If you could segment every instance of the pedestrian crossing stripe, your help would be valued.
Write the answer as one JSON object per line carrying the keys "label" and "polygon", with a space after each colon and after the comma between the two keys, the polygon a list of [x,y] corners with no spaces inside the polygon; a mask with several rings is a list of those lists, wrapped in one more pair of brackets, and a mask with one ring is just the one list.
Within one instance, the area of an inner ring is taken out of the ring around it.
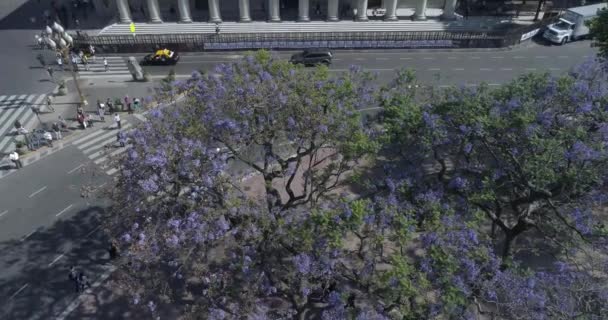
{"label": "pedestrian crossing stripe", "polygon": [[[118,131],[114,128],[108,131],[103,129],[100,129],[74,141],[72,143],[97,165],[101,165],[102,169],[106,169],[106,165],[102,163],[106,161],[110,158],[123,153],[128,150],[128,147],[119,147],[115,150],[109,152],[106,148],[107,145],[113,146],[117,144],[116,137]],[[121,130],[126,133],[133,131],[134,129],[130,122],[125,123],[123,124]],[[109,168],[105,173],[109,175],[113,175],[119,170],[116,168]]]}
{"label": "pedestrian crossing stripe", "polygon": [[22,95],[4,95],[0,96],[0,137],[3,137],[0,141],[0,153],[5,153],[14,150],[17,139],[17,136],[7,136],[14,130],[14,124],[17,119],[24,128],[31,132],[36,125],[37,119],[31,108],[32,105],[38,105],[46,98],[46,94],[24,94]]}
{"label": "pedestrian crossing stripe", "polygon": [[89,63],[88,66],[89,70],[84,70],[84,66],[79,66],[80,71],[78,72],[80,76],[89,78],[96,77],[119,76],[131,76],[125,57],[117,56],[110,57],[105,57],[108,62],[108,68],[107,72],[105,66],[103,63],[103,58],[99,56],[96,63]]}

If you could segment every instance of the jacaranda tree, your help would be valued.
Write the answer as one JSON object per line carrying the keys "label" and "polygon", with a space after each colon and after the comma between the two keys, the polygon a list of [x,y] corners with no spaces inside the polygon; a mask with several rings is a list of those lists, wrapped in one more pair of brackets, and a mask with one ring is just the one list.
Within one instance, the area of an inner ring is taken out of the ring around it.
{"label": "jacaranda tree", "polygon": [[[431,196],[437,199],[437,208],[415,217],[427,256],[422,260],[420,269],[428,273],[428,279],[441,294],[436,312],[464,316],[472,311],[467,307],[480,300],[491,304],[494,312],[508,318],[565,319],[579,315],[584,318],[606,317],[606,265],[599,270],[573,267],[583,261],[571,257],[573,253],[603,238],[599,216],[606,197],[607,178],[608,78],[602,65],[590,60],[565,76],[556,78],[545,74],[534,74],[523,76],[495,90],[487,87],[454,89],[446,92],[442,98],[425,105],[414,104],[410,98],[399,93],[395,96],[382,94],[385,111],[389,160],[393,160],[386,168],[393,185],[401,185],[401,197],[410,201]],[[556,254],[567,267],[554,268],[546,266],[546,271],[535,273],[520,263],[517,253],[525,255],[543,254],[544,259]],[[521,253],[514,244],[516,239],[521,241]]]}
{"label": "jacaranda tree", "polygon": [[[326,225],[319,203],[342,183],[345,175],[367,154],[375,151],[376,145],[362,125],[356,109],[373,104],[376,93],[371,76],[355,68],[341,77],[331,78],[326,67],[308,71],[277,59],[262,51],[237,63],[218,66],[212,75],[194,74],[189,80],[173,82],[171,95],[177,103],[151,110],[147,123],[129,134],[132,144],[121,164],[122,168],[113,196],[115,209],[107,224],[114,237],[121,240],[123,256],[121,273],[124,285],[134,295],[134,302],[146,304],[152,312],[156,312],[157,304],[182,306],[181,311],[202,319],[229,318],[270,313],[285,317],[306,312],[311,303],[326,301],[335,287],[335,264],[339,258],[339,231]],[[242,180],[246,178],[235,169],[244,165],[263,181],[252,186]],[[263,190],[263,201],[248,194],[244,186]]]}

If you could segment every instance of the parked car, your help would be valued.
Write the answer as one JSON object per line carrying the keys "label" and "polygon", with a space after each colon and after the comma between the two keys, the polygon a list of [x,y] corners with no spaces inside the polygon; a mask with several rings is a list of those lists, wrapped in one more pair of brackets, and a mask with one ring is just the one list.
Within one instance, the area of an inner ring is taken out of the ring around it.
{"label": "parked car", "polygon": [[153,53],[146,55],[142,61],[142,64],[147,65],[172,65],[176,64],[179,60],[179,56],[176,52],[166,49],[161,49]]}
{"label": "parked car", "polygon": [[306,66],[312,66],[322,64],[326,65],[330,65],[332,61],[333,56],[330,50],[326,49],[308,49],[301,53],[295,54],[290,58],[290,62],[294,64],[302,64]]}
{"label": "parked car", "polygon": [[597,16],[599,10],[608,7],[608,3],[597,4],[577,7],[568,9],[559,19],[559,22],[549,25],[543,34],[544,38],[554,43],[562,45],[570,41],[573,41],[587,37],[589,34],[589,29],[586,23]]}

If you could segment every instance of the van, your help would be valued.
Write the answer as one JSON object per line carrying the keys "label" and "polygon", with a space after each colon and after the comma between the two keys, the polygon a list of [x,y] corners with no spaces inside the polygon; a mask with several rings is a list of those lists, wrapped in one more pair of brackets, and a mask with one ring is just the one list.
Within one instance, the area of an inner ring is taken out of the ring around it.
{"label": "van", "polygon": [[553,24],[549,25],[543,34],[544,38],[554,43],[562,45],[570,41],[578,40],[587,37],[589,34],[589,29],[586,23],[598,15],[598,11],[608,7],[608,3],[601,3],[592,5],[570,8],[560,17],[558,22]]}

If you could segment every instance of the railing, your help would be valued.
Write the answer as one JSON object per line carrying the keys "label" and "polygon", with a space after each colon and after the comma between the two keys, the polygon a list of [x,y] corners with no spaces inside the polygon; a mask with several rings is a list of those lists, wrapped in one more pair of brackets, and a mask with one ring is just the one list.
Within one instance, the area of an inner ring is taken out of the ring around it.
{"label": "railing", "polygon": [[265,33],[243,34],[175,34],[115,35],[87,36],[83,34],[75,36],[76,45],[94,45],[103,52],[137,52],[148,51],[163,47],[167,47],[180,51],[229,50],[264,48],[273,49],[288,49],[318,47],[343,48],[496,48],[517,45],[522,41],[522,35],[527,34],[545,26],[550,21],[544,20],[533,24],[510,29],[485,32],[453,31],[357,32],[345,32]]}

